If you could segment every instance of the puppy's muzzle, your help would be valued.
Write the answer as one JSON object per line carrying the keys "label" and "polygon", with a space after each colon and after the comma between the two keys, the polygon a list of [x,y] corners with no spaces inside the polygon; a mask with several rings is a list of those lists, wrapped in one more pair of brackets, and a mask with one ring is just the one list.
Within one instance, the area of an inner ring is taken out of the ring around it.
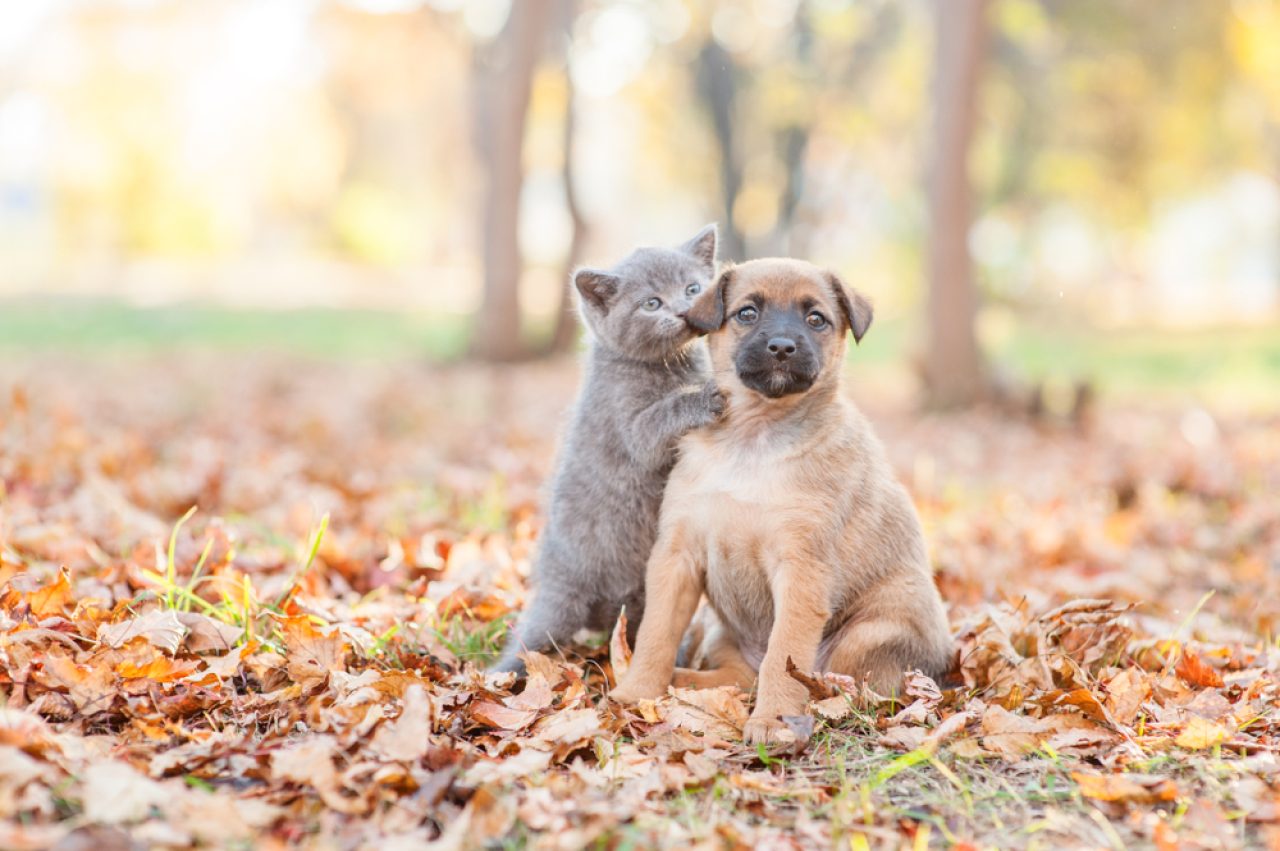
{"label": "puppy's muzzle", "polygon": [[782,333],[761,333],[744,340],[735,359],[735,365],[739,378],[745,386],[770,398],[776,398],[807,391],[814,383],[820,370],[820,360],[811,342],[801,336]]}

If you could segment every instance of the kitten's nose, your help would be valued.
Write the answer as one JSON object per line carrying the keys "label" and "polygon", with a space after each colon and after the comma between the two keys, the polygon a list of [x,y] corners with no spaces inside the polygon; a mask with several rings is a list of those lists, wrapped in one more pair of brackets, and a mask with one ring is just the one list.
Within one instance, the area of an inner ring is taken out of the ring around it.
{"label": "kitten's nose", "polygon": [[773,354],[778,361],[784,361],[796,351],[796,344],[794,340],[784,337],[775,337],[768,340],[767,345],[769,352]]}

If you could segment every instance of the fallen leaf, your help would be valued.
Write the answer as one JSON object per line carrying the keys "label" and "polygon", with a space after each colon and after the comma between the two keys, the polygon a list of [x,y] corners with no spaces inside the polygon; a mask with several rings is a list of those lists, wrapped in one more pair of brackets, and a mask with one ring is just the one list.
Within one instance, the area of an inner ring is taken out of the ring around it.
{"label": "fallen leaf", "polygon": [[527,676],[524,689],[518,694],[508,698],[504,701],[508,707],[520,710],[540,711],[550,707],[554,699],[554,694],[549,683],[541,674],[532,673]]}
{"label": "fallen leaf", "polygon": [[1183,680],[1192,685],[1202,688],[1218,688],[1224,685],[1223,678],[1218,670],[1204,661],[1200,656],[1190,649],[1184,649],[1175,671]]}
{"label": "fallen leaf", "polygon": [[1179,791],[1175,783],[1168,778],[1139,774],[1099,774],[1083,772],[1072,772],[1071,776],[1077,783],[1083,796],[1096,800],[1121,803],[1150,804],[1172,801],[1178,799]]}
{"label": "fallen leaf", "polygon": [[430,748],[433,713],[433,705],[422,686],[414,684],[405,690],[402,712],[398,718],[379,727],[370,743],[370,749],[388,759],[414,762],[424,757]]}
{"label": "fallen leaf", "polygon": [[295,616],[282,619],[281,627],[285,640],[288,673],[291,679],[305,689],[324,684],[332,672],[344,670],[347,646],[336,629],[321,630],[306,616]]}
{"label": "fallen leaf", "polygon": [[335,788],[337,775],[333,760],[338,746],[331,736],[317,736],[293,742],[271,754],[272,778],[327,789]]}
{"label": "fallen leaf", "polygon": [[187,677],[200,666],[199,660],[176,660],[163,655],[157,655],[142,665],[126,659],[115,667],[116,674],[125,679],[145,679],[160,683],[172,682]]}
{"label": "fallen leaf", "polygon": [[51,686],[65,690],[78,711],[90,714],[108,710],[118,693],[115,676],[109,668],[77,664],[66,656],[52,655],[44,660],[42,675]]}
{"label": "fallen leaf", "polygon": [[670,697],[658,700],[658,704],[666,720],[679,728],[698,733],[710,734],[723,739],[739,737],[749,715],[738,690],[732,687],[721,687],[713,689],[686,689],[672,688]]}
{"label": "fallen leaf", "polygon": [[470,716],[478,722],[487,726],[502,730],[511,731],[521,730],[532,724],[538,715],[537,710],[513,708],[504,704],[488,701],[478,701],[470,706]]}
{"label": "fallen leaf", "polygon": [[612,671],[610,685],[615,688],[617,684],[625,675],[631,662],[632,652],[627,640],[627,619],[625,605],[620,612],[612,632],[609,646],[610,654],[610,666]]}
{"label": "fallen leaf", "polygon": [[176,653],[188,631],[172,610],[152,609],[144,614],[120,623],[100,627],[98,631],[98,640],[110,647],[118,648],[137,638],[142,638],[154,646],[171,654]]}
{"label": "fallen leaf", "polygon": [[997,705],[990,705],[983,715],[981,721],[982,743],[983,748],[1006,757],[1020,757],[1037,749],[1042,739],[1047,737],[1041,725],[1034,720],[1011,713]]}
{"label": "fallen leaf", "polygon": [[184,648],[192,653],[198,654],[229,651],[237,645],[244,636],[244,629],[235,625],[216,620],[199,612],[176,612],[179,622],[189,631],[183,643]]}
{"label": "fallen leaf", "polygon": [[161,784],[145,776],[124,762],[104,761],[90,765],[83,773],[81,779],[85,819],[89,822],[112,825],[134,823],[149,818],[153,809],[170,799],[171,795]]}
{"label": "fallen leaf", "polygon": [[21,591],[18,586],[21,580],[32,581],[29,577],[18,576],[0,600],[5,609],[12,610],[24,602],[34,617],[41,619],[66,613],[73,604],[74,599],[68,570],[63,566],[49,584],[37,585],[29,591]]}
{"label": "fallen leaf", "polygon": [[585,708],[574,710],[565,710],[543,719],[535,730],[536,737],[542,741],[565,745],[576,745],[598,734],[605,732],[595,709]]}
{"label": "fallen leaf", "polygon": [[1192,716],[1174,741],[1178,746],[1190,750],[1201,750],[1222,744],[1230,738],[1231,733],[1225,726],[1198,716]]}

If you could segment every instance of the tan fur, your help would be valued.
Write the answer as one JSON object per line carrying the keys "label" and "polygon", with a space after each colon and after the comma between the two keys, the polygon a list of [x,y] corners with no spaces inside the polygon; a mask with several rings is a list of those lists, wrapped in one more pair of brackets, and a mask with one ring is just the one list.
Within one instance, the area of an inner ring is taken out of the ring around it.
{"label": "tan fur", "polygon": [[[727,416],[719,423],[686,435],[663,501],[659,537],[645,573],[648,604],[631,667],[612,696],[623,702],[656,697],[675,679],[681,685],[747,684],[755,670],[759,672],[757,701],[743,736],[750,742],[774,741],[783,728],[778,716],[804,712],[806,690],[785,672],[788,658],[802,671],[830,670],[868,680],[873,688],[886,693],[898,687],[904,671],[917,668],[937,677],[950,666],[953,651],[943,607],[933,582],[919,521],[907,493],[893,477],[880,443],[859,411],[838,392],[848,329],[860,337],[870,322],[870,305],[829,273],[798,260],[760,260],[734,267],[690,311],[713,326],[718,317],[732,317],[750,295],[776,306],[812,302],[837,324],[815,338],[822,354],[820,372],[809,389],[772,399],[742,384],[734,360],[748,331],[729,318],[708,337],[716,380],[727,399]],[[697,670],[674,670],[679,643],[704,592],[710,606],[691,635]]]}

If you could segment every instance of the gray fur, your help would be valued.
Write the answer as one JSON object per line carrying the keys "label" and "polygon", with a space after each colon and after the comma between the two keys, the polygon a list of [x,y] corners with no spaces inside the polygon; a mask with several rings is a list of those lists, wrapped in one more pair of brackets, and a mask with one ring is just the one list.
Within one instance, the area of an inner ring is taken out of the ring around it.
{"label": "gray fur", "polygon": [[[706,351],[684,318],[696,295],[710,286],[715,274],[716,228],[711,224],[679,248],[639,248],[609,270],[579,269],[574,276],[581,317],[591,334],[584,377],[551,486],[547,520],[534,569],[534,596],[492,670],[521,671],[524,667],[517,655],[522,649],[539,650],[568,641],[581,628],[608,629],[625,604],[632,640],[643,615],[645,566],[656,537],[658,514],[678,438],[692,429],[712,423],[723,411],[723,399],[713,383]],[[662,300],[656,311],[645,306],[651,297]]]}

